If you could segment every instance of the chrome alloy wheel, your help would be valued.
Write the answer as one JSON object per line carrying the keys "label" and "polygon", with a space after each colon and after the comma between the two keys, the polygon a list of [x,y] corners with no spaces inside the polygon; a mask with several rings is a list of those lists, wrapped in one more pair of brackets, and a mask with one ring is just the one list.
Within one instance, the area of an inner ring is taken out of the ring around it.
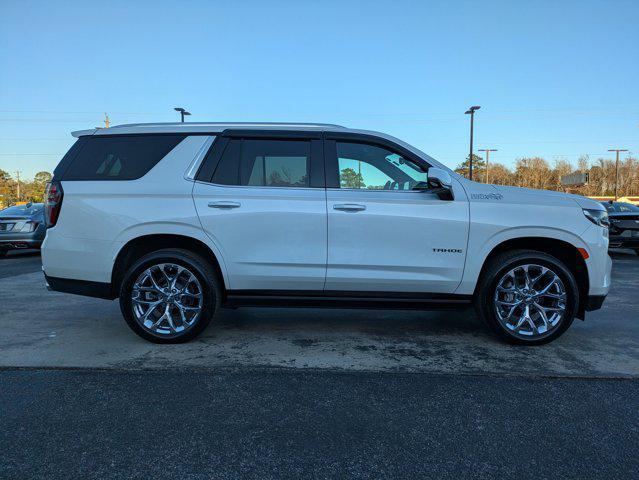
{"label": "chrome alloy wheel", "polygon": [[494,305],[499,321],[505,328],[518,336],[529,338],[539,337],[548,333],[558,325],[566,313],[567,294],[563,282],[555,272],[544,266],[533,264],[525,264],[514,268],[501,277],[497,285],[494,297]]}
{"label": "chrome alloy wheel", "polygon": [[185,331],[195,324],[201,314],[203,306],[203,291],[199,280],[191,271],[180,265],[169,263],[163,263],[149,267],[138,277],[133,286],[131,296],[133,313],[138,323],[147,330],[156,335],[168,336],[178,334]]}

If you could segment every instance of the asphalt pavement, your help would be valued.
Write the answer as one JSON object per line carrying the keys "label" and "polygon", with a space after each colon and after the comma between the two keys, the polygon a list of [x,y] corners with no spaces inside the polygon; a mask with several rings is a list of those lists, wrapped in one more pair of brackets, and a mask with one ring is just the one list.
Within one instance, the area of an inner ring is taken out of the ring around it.
{"label": "asphalt pavement", "polygon": [[227,372],[155,371],[7,371],[2,374],[0,448],[0,477],[7,479],[121,479],[240,479],[436,478],[632,479],[639,470],[637,451],[639,415],[636,401],[639,391],[636,381],[478,377],[419,374],[285,370]]}
{"label": "asphalt pavement", "polygon": [[168,478],[191,479],[220,478],[635,478],[639,468],[639,296],[639,257],[628,251],[613,253],[613,289],[602,310],[590,313],[584,323],[577,320],[564,336],[545,347],[523,348],[503,344],[490,336],[472,312],[439,312],[247,309],[225,311],[200,339],[185,345],[169,346],[151,345],[135,336],[121,319],[117,303],[49,292],[44,289],[38,255],[19,254],[0,261],[0,478]]}
{"label": "asphalt pavement", "polygon": [[41,262],[40,255],[38,250],[20,250],[18,251],[9,251],[6,257],[0,259],[0,279],[41,271]]}

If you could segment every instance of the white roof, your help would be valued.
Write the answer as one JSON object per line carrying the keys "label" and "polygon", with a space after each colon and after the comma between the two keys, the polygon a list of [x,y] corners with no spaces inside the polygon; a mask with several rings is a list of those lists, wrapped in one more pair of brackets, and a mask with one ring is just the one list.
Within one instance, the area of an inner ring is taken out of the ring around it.
{"label": "white roof", "polygon": [[100,128],[71,132],[74,137],[93,135],[103,135],[145,133],[218,133],[230,128],[253,129],[274,129],[315,130],[319,131],[330,130],[342,130],[346,128],[339,125],[316,123],[292,123],[262,122],[258,123],[244,122],[176,122],[172,123],[148,123],[117,125],[107,129]]}

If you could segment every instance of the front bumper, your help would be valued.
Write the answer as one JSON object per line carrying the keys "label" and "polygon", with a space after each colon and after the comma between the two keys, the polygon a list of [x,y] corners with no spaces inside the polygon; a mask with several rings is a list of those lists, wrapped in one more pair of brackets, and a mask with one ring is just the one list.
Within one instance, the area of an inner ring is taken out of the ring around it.
{"label": "front bumper", "polygon": [[611,236],[609,242],[609,248],[639,248],[639,237],[631,237],[615,236]]}

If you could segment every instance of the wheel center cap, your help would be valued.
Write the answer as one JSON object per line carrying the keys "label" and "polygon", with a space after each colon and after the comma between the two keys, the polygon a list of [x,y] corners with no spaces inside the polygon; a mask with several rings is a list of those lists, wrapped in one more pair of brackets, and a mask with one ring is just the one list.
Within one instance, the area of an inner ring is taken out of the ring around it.
{"label": "wheel center cap", "polygon": [[166,290],[161,292],[163,298],[165,302],[174,302],[176,297],[177,297],[177,291],[174,289],[170,290]]}

